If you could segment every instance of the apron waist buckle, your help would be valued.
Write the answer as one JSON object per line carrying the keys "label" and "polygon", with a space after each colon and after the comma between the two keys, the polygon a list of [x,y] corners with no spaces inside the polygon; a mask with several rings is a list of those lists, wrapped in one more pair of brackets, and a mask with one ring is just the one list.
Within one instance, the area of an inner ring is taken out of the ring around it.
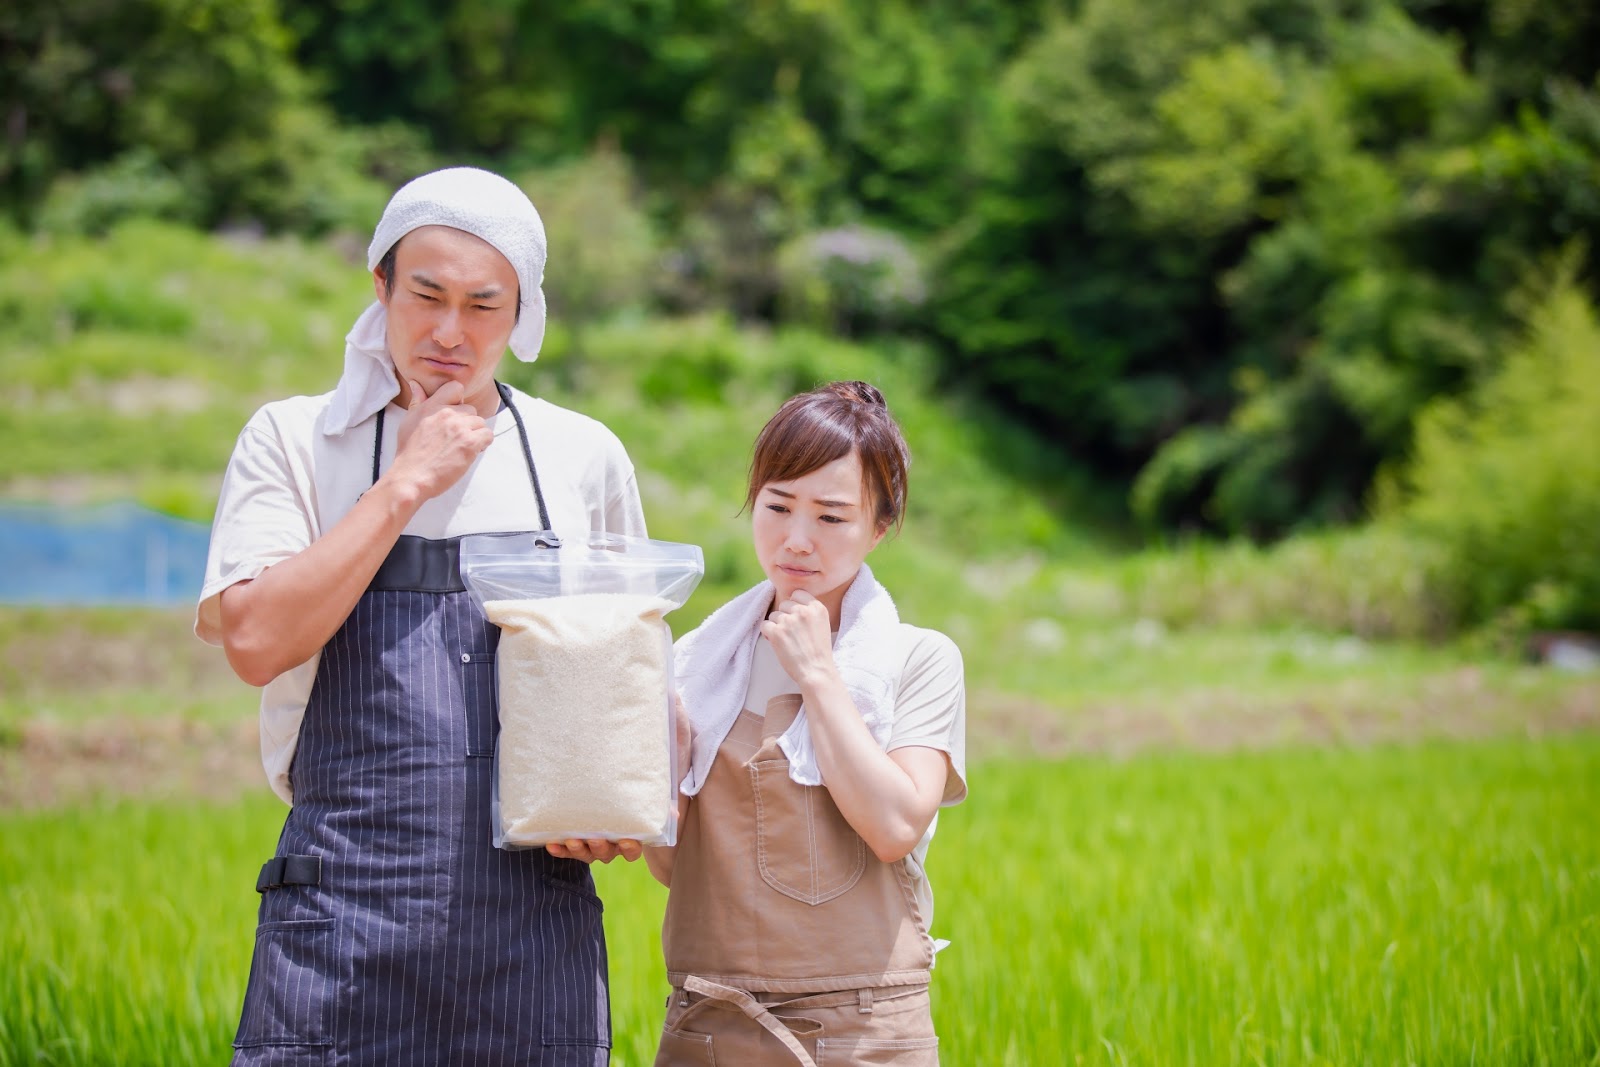
{"label": "apron waist buckle", "polygon": [[261,893],[291,885],[319,885],[321,880],[321,856],[292,855],[273,857],[262,867],[256,886],[256,892]]}

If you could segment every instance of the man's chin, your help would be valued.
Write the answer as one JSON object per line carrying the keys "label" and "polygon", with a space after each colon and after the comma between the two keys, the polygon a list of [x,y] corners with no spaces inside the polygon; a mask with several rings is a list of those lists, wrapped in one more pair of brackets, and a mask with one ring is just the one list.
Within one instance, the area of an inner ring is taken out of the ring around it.
{"label": "man's chin", "polygon": [[451,382],[456,382],[466,387],[470,387],[469,379],[473,370],[470,366],[461,364],[441,364],[421,359],[413,359],[402,365],[396,364],[396,374],[403,378],[416,381],[429,396],[433,395],[438,389]]}

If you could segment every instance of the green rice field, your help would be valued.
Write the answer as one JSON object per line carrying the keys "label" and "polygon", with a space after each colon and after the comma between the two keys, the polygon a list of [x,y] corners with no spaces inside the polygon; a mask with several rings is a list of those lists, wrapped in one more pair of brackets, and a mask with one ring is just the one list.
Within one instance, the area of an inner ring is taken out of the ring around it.
{"label": "green rice field", "polygon": [[[1371,747],[1309,747],[1224,755],[1186,753],[1034,762],[989,760],[972,768],[970,803],[945,812],[930,859],[938,901],[935,933],[953,941],[936,970],[933,1001],[946,1064],[1359,1065],[1600,1065],[1600,737],[1582,736]],[[262,788],[234,803],[128,803],[0,815],[0,1065],[225,1063],[247,969],[254,919],[253,876],[274,841],[284,808]],[[665,895],[639,864],[600,869],[611,946],[616,1065],[649,1063],[664,1007],[657,931]]]}

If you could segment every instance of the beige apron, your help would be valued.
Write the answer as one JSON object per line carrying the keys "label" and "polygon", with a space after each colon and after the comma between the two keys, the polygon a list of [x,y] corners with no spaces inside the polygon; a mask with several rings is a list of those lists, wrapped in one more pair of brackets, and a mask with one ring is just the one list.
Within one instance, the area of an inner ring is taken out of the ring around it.
{"label": "beige apron", "polygon": [[664,957],[673,989],[656,1066],[888,1064],[921,1067],[939,1062],[927,991],[934,949],[904,860],[889,865],[877,859],[840,813],[826,788],[796,785],[777,741],[797,715],[802,698],[789,693],[770,700],[764,718],[742,710],[681,826],[663,932]]}

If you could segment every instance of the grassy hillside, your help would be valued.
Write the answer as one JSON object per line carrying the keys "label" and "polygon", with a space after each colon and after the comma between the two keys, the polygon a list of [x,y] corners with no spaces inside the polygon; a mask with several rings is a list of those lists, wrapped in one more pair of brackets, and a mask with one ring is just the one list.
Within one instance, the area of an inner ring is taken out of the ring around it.
{"label": "grassy hillside", "polygon": [[[1506,660],[1471,665],[1462,650],[1386,640],[1434,635],[1425,550],[1376,530],[1299,538],[1275,550],[1205,545],[1129,552],[1109,517],[1120,509],[1048,445],[972,398],[938,386],[928,352],[910,342],[863,346],[803,332],[745,330],[716,319],[622,322],[586,331],[580,351],[556,315],[539,362],[506,361],[503,375],[516,385],[602,418],[622,437],[637,465],[653,536],[702,544],[707,560],[706,581],[673,621],[680,632],[722,599],[759,578],[740,507],[750,441],[785,395],[835,377],[868,378],[884,389],[915,452],[906,529],[872,557],[909,619],[949,631],[965,650],[976,712],[1006,747],[1103,746],[1133,730],[1137,743],[1188,743],[1198,734],[1237,743],[1305,736],[1363,738],[1404,735],[1442,715],[1468,733],[1588,722],[1597,716],[1594,684],[1551,677]],[[344,332],[372,295],[357,246],[207,235],[142,221],[100,240],[0,237],[0,365],[11,394],[0,410],[0,438],[8,444],[0,494],[16,498],[134,497],[182,516],[209,519],[218,481],[239,428],[261,402],[291,393],[327,391],[338,378]],[[10,637],[6,669],[31,683],[9,687],[0,715],[13,722],[40,710],[41,692],[68,719],[162,704],[160,679],[103,683],[39,674]],[[61,624],[126,645],[125,631],[142,629],[115,612],[44,616],[0,611],[0,634],[30,634]],[[152,632],[182,635],[182,624],[164,622]]]}
{"label": "grassy hillside", "polygon": [[[132,483],[152,502],[197,519],[209,517],[212,494],[203,489],[220,473],[239,428],[259,403],[282,395],[331,389],[341,370],[343,333],[373,295],[357,251],[336,244],[207,236],[152,222],[136,222],[96,240],[0,237],[0,367],[12,389],[0,428],[14,445],[0,489],[12,496],[41,494],[45,479]],[[557,314],[537,365],[505,364],[508,381],[602,417],[622,435],[654,491],[650,512],[671,527],[693,523],[725,493],[737,508],[738,482],[754,431],[784,396],[835,376],[863,377],[882,384],[930,476],[916,484],[917,525],[967,541],[966,552],[1007,551],[1019,543],[1058,548],[1078,537],[1062,517],[1068,500],[1057,488],[1042,499],[1027,487],[1072,485],[1071,471],[989,411],[934,396],[927,354],[909,345],[884,352],[795,332],[766,337],[710,321],[622,325],[586,332],[583,352],[576,352]]]}
{"label": "grassy hillside", "polygon": [[217,480],[243,421],[258,404],[277,395],[329,388],[340,367],[341,340],[371,285],[331,247],[210,237],[151,222],[125,225],[103,241],[0,237],[0,368],[9,384],[9,403],[0,408],[0,432],[10,444],[3,489],[8,495],[33,497],[63,490],[96,496],[134,494],[187,517],[209,517]]}

